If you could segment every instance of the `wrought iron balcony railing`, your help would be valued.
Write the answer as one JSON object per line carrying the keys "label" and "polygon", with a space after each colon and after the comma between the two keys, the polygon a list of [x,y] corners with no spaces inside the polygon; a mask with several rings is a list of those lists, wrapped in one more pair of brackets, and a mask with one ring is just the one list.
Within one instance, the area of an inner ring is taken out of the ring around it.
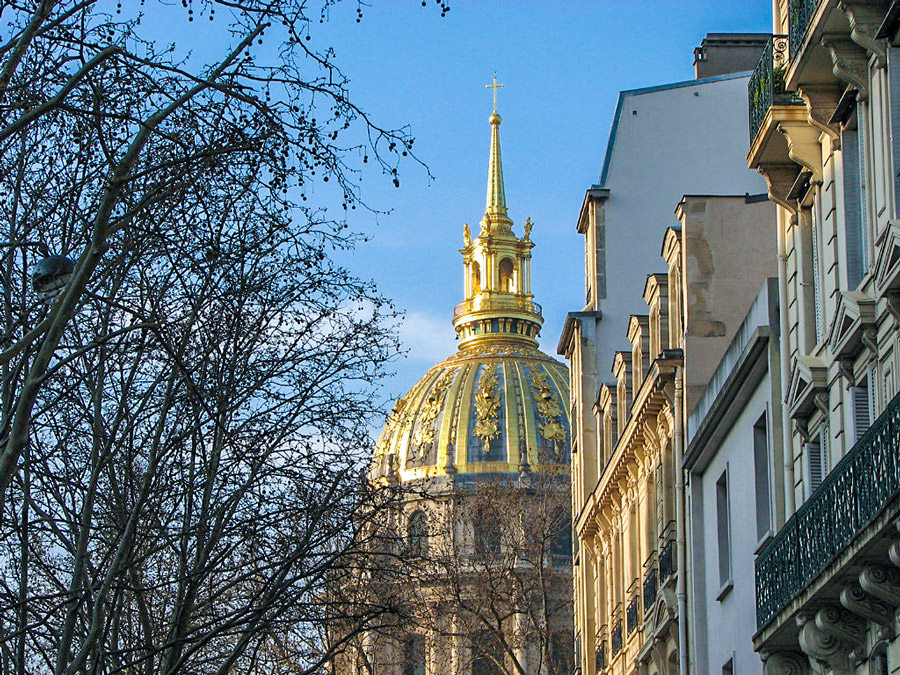
{"label": "wrought iron balcony railing", "polygon": [[675,571],[675,525],[674,521],[670,521],[664,529],[660,539],[659,566],[659,583],[663,585]]}
{"label": "wrought iron balcony railing", "polygon": [[634,595],[627,606],[626,615],[627,633],[629,636],[639,627],[640,621],[640,593]]}
{"label": "wrought iron balcony railing", "polygon": [[875,518],[900,497],[900,395],[898,395],[848,453],[842,459],[760,553],[756,561],[757,626],[762,629],[845,549]]}
{"label": "wrought iron balcony railing", "polygon": [[648,562],[650,565],[645,564],[646,569],[644,574],[643,589],[643,612],[646,614],[652,607],[656,600],[658,591],[658,574],[656,566],[655,553]]}
{"label": "wrought iron balcony railing", "polygon": [[788,21],[789,25],[790,58],[793,59],[800,50],[804,40],[812,18],[818,4],[818,0],[790,0]]}
{"label": "wrought iron balcony railing", "polygon": [[613,658],[621,651],[623,645],[623,631],[622,620],[621,616],[615,621],[611,634],[611,645]]}
{"label": "wrought iron balcony railing", "polygon": [[607,655],[606,651],[607,639],[607,627],[605,624],[598,633],[596,646],[595,659],[595,672],[600,673],[607,665]]}
{"label": "wrought iron balcony railing", "polygon": [[750,78],[748,85],[749,125],[751,143],[755,140],[768,111],[775,105],[788,105],[803,104],[802,100],[794,93],[785,91],[784,76],[788,55],[788,37],[784,35],[772,35],[768,41],[757,65]]}

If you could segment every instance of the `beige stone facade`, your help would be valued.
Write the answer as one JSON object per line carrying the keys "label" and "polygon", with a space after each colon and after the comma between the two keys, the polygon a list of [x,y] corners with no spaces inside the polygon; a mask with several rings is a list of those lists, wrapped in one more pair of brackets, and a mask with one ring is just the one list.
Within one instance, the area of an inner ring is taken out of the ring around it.
{"label": "beige stone facade", "polygon": [[[579,429],[573,459],[575,526],[579,556],[575,569],[576,599],[576,628],[583,640],[590,635],[590,649],[580,645],[582,673],[680,673],[687,657],[687,576],[686,518],[681,464],[685,422],[765,279],[775,273],[774,245],[767,236],[775,206],[763,198],[684,196],[675,212],[680,224],[668,228],[662,242],[662,272],[647,275],[643,296],[646,314],[632,315],[624,342],[631,348],[617,352],[610,369],[614,378],[600,385],[592,401],[590,419],[577,395],[572,398],[577,420],[592,427],[590,435]],[[584,393],[581,324],[572,316],[560,344],[572,364],[572,392]]]}

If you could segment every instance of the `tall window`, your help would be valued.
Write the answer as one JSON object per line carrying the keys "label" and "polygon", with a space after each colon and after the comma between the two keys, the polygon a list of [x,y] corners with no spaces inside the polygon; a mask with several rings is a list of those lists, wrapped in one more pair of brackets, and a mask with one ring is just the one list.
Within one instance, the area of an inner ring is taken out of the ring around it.
{"label": "tall window", "polygon": [[770,478],[769,445],[767,422],[767,414],[763,413],[753,427],[753,438],[756,508],[757,540],[761,539],[771,530],[771,501]]}
{"label": "tall window", "polygon": [[502,656],[494,638],[488,633],[484,632],[477,635],[472,646],[472,664],[471,675],[502,675],[503,672],[500,664],[502,663]]}
{"label": "tall window", "polygon": [[821,425],[813,440],[805,444],[804,451],[806,478],[805,485],[807,499],[821,483],[827,472],[827,427]]}
{"label": "tall window", "polygon": [[423,557],[427,555],[429,546],[429,528],[427,516],[424,511],[415,511],[410,517],[407,526],[407,538],[408,548],[411,555]]}
{"label": "tall window", "polygon": [[404,675],[425,675],[426,671],[425,660],[426,662],[425,639],[419,635],[414,635],[407,638],[404,645]]}
{"label": "tall window", "polygon": [[553,675],[568,675],[572,672],[574,667],[573,644],[572,636],[569,632],[558,631],[551,634],[550,653],[550,657]]}
{"label": "tall window", "polygon": [[516,272],[514,262],[509,258],[503,258],[499,264],[499,270],[500,290],[512,293],[516,292]]}
{"label": "tall window", "polygon": [[572,555],[572,523],[568,513],[565,510],[561,509],[554,513],[550,521],[552,533],[550,552],[552,556],[561,557],[571,559]]}
{"label": "tall window", "polygon": [[717,530],[719,573],[720,586],[724,587],[731,579],[732,572],[731,567],[730,515],[728,473],[727,468],[721,475],[716,484]]}
{"label": "tall window", "polygon": [[858,386],[850,387],[851,406],[853,429],[853,441],[857,442],[867,430],[872,422],[872,412],[874,408],[873,401],[873,386],[874,378],[871,368],[866,377],[862,379]]}
{"label": "tall window", "polygon": [[849,290],[853,290],[858,286],[868,267],[868,247],[866,221],[866,210],[864,138],[858,129],[855,113],[847,128],[843,129],[841,135],[841,143],[843,167],[844,205],[845,230],[846,234],[845,246],[847,259],[847,281]]}
{"label": "tall window", "polygon": [[492,514],[483,509],[476,512],[474,523],[474,541],[476,554],[482,557],[488,558],[497,556],[501,550],[501,533],[496,518],[492,517]]}

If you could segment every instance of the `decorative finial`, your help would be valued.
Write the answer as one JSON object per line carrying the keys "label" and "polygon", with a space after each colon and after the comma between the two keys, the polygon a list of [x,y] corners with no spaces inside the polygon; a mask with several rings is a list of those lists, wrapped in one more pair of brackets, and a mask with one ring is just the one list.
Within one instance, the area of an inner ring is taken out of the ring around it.
{"label": "decorative finial", "polygon": [[526,220],[524,227],[524,240],[526,241],[530,240],[530,234],[532,230],[533,224],[529,216]]}
{"label": "decorative finial", "polygon": [[504,219],[507,228],[512,223],[508,221],[503,183],[502,164],[500,154],[499,127],[501,119],[497,111],[497,89],[506,85],[497,83],[496,73],[492,84],[485,87],[493,89],[494,109],[489,119],[492,129],[486,209],[487,225],[489,231],[495,224],[496,219]]}
{"label": "decorative finial", "polygon": [[467,222],[464,226],[464,233],[463,231],[464,239],[464,245],[468,247],[471,243],[471,230]]}
{"label": "decorative finial", "polygon": [[496,71],[493,78],[493,84],[485,86],[493,89],[493,112],[489,119],[491,124],[500,124],[501,119],[498,113],[497,104],[497,89],[506,85],[502,84],[498,84],[497,82]]}

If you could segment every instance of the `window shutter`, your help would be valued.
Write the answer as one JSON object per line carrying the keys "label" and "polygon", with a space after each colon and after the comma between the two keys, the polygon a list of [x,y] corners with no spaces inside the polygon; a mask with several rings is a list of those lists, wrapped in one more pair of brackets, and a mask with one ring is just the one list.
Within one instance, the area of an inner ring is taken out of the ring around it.
{"label": "window shutter", "polygon": [[813,209],[813,216],[811,220],[812,246],[813,287],[814,291],[815,323],[815,327],[816,341],[819,342],[823,339],[824,331],[823,319],[822,294],[820,272],[820,258],[819,247],[818,224],[815,214],[815,209]]}
{"label": "window shutter", "polygon": [[806,496],[808,499],[812,492],[821,484],[825,474],[824,449],[822,443],[823,435],[821,431],[819,440],[805,444],[806,473],[807,477],[806,486]]}
{"label": "window shutter", "polygon": [[841,144],[843,164],[843,185],[847,266],[847,280],[849,289],[853,290],[858,286],[864,274],[865,243],[863,233],[861,181],[861,146],[857,129],[847,129],[841,133]]}
{"label": "window shutter", "polygon": [[894,181],[893,181],[895,205],[900,205],[900,48],[888,48],[888,76],[889,80],[888,89],[890,93],[890,117],[891,139],[890,145],[892,150],[893,170]]}
{"label": "window shutter", "polygon": [[852,406],[852,412],[854,435],[854,442],[858,442],[859,440],[871,424],[871,411],[869,386],[850,387]]}

